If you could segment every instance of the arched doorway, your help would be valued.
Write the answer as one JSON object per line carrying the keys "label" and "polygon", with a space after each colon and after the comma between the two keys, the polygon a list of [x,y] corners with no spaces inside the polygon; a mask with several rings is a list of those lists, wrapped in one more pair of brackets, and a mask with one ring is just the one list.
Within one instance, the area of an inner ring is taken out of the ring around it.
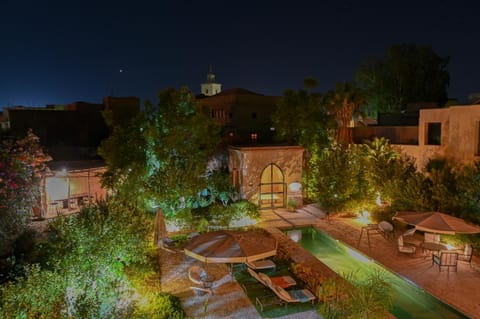
{"label": "arched doorway", "polygon": [[277,165],[273,164],[269,164],[263,171],[261,175],[260,188],[260,197],[259,195],[260,202],[259,204],[261,209],[268,209],[285,207],[285,190],[284,175],[281,169]]}

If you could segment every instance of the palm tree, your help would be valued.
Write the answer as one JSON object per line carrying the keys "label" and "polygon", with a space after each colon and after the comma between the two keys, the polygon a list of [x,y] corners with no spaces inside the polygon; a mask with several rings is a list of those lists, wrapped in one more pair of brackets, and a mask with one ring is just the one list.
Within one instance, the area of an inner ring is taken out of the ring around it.
{"label": "palm tree", "polygon": [[347,82],[348,83],[340,83],[336,85],[336,91],[330,91],[327,95],[328,104],[330,105],[330,112],[336,114],[336,116],[338,127],[336,135],[337,143],[346,144],[352,143],[352,134],[350,129],[351,125],[350,124],[353,119],[353,116],[358,114],[365,100],[362,90]]}

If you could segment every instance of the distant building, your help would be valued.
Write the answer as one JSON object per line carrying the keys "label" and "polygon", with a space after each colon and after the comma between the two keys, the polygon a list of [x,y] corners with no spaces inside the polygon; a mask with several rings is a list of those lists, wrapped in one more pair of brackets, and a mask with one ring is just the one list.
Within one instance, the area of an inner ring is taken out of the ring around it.
{"label": "distant building", "polygon": [[211,116],[222,126],[222,137],[227,144],[232,145],[246,144],[250,145],[255,144],[272,144],[274,139],[275,131],[271,119],[272,114],[275,112],[278,97],[264,95],[252,92],[248,90],[239,88],[233,88],[212,96],[207,96],[201,95],[197,97],[199,103],[209,108]]}
{"label": "distant building", "polygon": [[207,75],[207,82],[201,84],[201,94],[205,96],[210,96],[215,95],[221,92],[221,84],[216,82],[215,77],[212,66],[210,66],[209,72]]}
{"label": "distant building", "polygon": [[97,157],[97,150],[102,140],[108,137],[110,130],[102,114],[105,111],[111,111],[114,125],[125,123],[139,111],[140,107],[139,99],[135,97],[106,97],[102,104],[97,104],[82,102],[77,102],[66,105],[48,105],[44,108],[36,107],[12,107],[6,108],[10,124],[11,134],[17,136],[25,136],[30,128],[40,139],[40,143],[55,160],[70,160],[89,159]]}
{"label": "distant building", "polygon": [[10,127],[10,125],[8,117],[8,113],[6,110],[2,110],[2,111],[0,114],[0,131],[4,130],[8,130]]}

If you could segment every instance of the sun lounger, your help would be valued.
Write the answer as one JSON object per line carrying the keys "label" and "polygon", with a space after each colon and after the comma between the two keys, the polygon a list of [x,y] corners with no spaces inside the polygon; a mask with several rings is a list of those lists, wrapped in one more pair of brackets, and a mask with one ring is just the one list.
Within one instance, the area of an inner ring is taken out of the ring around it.
{"label": "sun lounger", "polygon": [[250,268],[258,271],[259,270],[273,269],[274,270],[276,269],[276,265],[272,260],[266,259],[264,260],[259,260],[251,262],[247,262],[246,265]]}
{"label": "sun lounger", "polygon": [[274,293],[282,300],[288,304],[289,303],[299,303],[310,302],[313,304],[316,297],[308,289],[288,290],[288,291],[279,286],[273,285],[271,288]]}
{"label": "sun lounger", "polygon": [[275,285],[279,286],[283,288],[287,288],[296,285],[296,281],[290,276],[276,276],[270,277],[267,275],[263,273],[258,273],[253,270],[254,269],[249,268],[247,269],[251,276],[257,280],[259,282],[268,287]]}

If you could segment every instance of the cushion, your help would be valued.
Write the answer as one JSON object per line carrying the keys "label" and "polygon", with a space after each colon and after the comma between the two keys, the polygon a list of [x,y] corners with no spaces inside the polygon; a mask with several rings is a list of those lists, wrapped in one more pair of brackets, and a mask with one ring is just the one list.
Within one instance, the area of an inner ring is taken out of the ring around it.
{"label": "cushion", "polygon": [[291,295],[293,299],[296,299],[301,302],[307,302],[315,299],[315,297],[309,290],[305,289],[301,290],[294,290],[290,291],[290,295]]}
{"label": "cushion", "polygon": [[254,261],[247,264],[248,265],[255,269],[262,269],[275,268],[276,266],[274,262],[268,259],[264,260]]}
{"label": "cushion", "polygon": [[269,278],[273,284],[283,288],[288,288],[288,287],[296,285],[296,282],[292,277],[288,276],[279,276],[277,277],[271,277]]}

